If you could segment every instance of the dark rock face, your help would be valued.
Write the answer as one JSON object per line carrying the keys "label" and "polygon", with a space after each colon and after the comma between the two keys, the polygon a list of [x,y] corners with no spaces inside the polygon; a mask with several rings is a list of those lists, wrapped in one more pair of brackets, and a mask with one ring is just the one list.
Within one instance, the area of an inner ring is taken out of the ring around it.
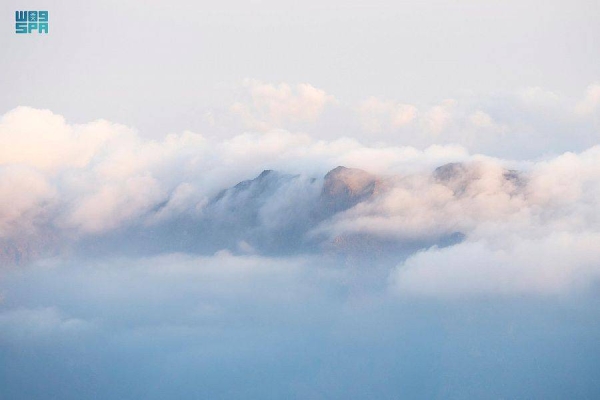
{"label": "dark rock face", "polygon": [[304,235],[313,225],[310,215],[312,211],[317,192],[315,188],[318,184],[312,179],[296,175],[283,174],[270,170],[265,170],[256,178],[241,182],[231,188],[224,190],[211,200],[204,210],[204,216],[197,226],[209,233],[215,247],[235,249],[238,244],[243,242],[261,252],[276,254],[293,252],[305,246]]}
{"label": "dark rock face", "polygon": [[467,171],[467,167],[462,163],[449,163],[438,167],[435,169],[433,174],[434,178],[438,181],[445,182],[455,179],[457,179],[465,175]]}
{"label": "dark rock face", "polygon": [[451,188],[456,196],[460,196],[464,194],[471,183],[472,183],[473,179],[477,179],[476,171],[462,163],[448,163],[435,169],[433,173],[433,178],[438,182]]}
{"label": "dark rock face", "polygon": [[[274,186],[282,175],[272,170],[263,170],[259,176],[253,179],[243,181],[235,185],[234,187],[222,190],[221,192],[210,201],[209,205],[217,203],[227,197],[234,198],[241,196],[246,192],[251,192],[249,197],[254,197],[259,196],[264,192],[269,191],[270,187]],[[284,177],[291,177],[289,174]]]}
{"label": "dark rock face", "polygon": [[230,188],[223,190],[216,196],[210,200],[205,210],[206,217],[224,224],[232,224],[237,226],[244,225],[255,225],[259,223],[259,213],[262,206],[264,206],[275,193],[283,185],[298,177],[291,175],[281,174],[272,170],[264,170],[260,175],[253,179],[243,181]]}
{"label": "dark rock face", "polygon": [[504,172],[503,176],[507,181],[512,183],[514,185],[516,189],[519,189],[525,186],[527,182],[525,178],[521,172],[516,170],[508,170]]}
{"label": "dark rock face", "polygon": [[[455,195],[459,196],[463,195],[474,182],[481,178],[481,171],[476,167],[462,163],[449,163],[436,168],[432,175],[434,180],[453,189]],[[512,194],[516,193],[526,185],[526,179],[520,171],[505,169],[502,173],[501,177],[511,188],[507,191]]]}

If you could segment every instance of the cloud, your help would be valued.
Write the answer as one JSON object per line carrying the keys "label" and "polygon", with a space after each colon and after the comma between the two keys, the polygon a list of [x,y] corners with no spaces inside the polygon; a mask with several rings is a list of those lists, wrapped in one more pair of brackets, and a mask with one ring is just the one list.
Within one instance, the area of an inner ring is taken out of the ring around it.
{"label": "cloud", "polygon": [[426,131],[433,136],[438,136],[445,130],[451,122],[453,117],[453,109],[457,102],[453,99],[448,99],[443,101],[440,105],[433,106],[427,113],[422,123]]}
{"label": "cloud", "polygon": [[584,99],[577,103],[575,110],[577,114],[584,116],[592,114],[598,111],[598,109],[600,106],[600,84],[593,84],[588,87],[585,95]]}
{"label": "cloud", "polygon": [[211,140],[192,132],[168,135],[160,141],[143,139],[134,129],[104,121],[76,125],[68,124],[63,117],[46,110],[19,108],[7,113],[0,124],[0,144],[2,159],[0,165],[0,190],[3,194],[0,204],[0,234],[5,237],[15,236],[22,231],[34,232],[38,228],[49,226],[75,235],[107,232],[140,219],[159,220],[175,214],[201,209],[206,200],[221,190],[270,168],[294,173],[321,174],[340,164],[348,164],[380,171],[423,163],[429,164],[465,156],[464,150],[456,147],[433,147],[422,152],[408,147],[368,147],[353,139],[341,139],[327,142],[313,139],[309,136],[280,130],[257,134],[247,133],[223,140]]}
{"label": "cloud", "polygon": [[0,164],[24,164],[44,171],[55,172],[66,167],[81,167],[90,163],[93,156],[100,150],[103,145],[110,145],[112,139],[118,136],[120,144],[124,142],[126,136],[131,136],[132,132],[122,125],[112,124],[104,120],[100,120],[84,125],[69,125],[62,116],[55,114],[48,110],[38,110],[27,107],[18,107],[2,116],[0,123],[0,143],[4,144],[0,148]]}
{"label": "cloud", "polygon": [[436,296],[481,294],[548,293],[564,293],[574,290],[583,290],[597,280],[600,269],[600,254],[595,249],[600,233],[600,205],[600,147],[594,147],[579,154],[569,153],[544,161],[515,164],[516,172],[506,161],[477,156],[466,162],[445,165],[431,172],[394,175],[381,179],[378,195],[322,223],[315,231],[332,239],[348,237],[375,237],[397,243],[421,242],[425,248],[459,233],[465,237],[462,243],[452,244],[446,248],[433,247],[429,250],[423,250],[400,264],[392,274],[393,286],[402,293]]}
{"label": "cloud", "polygon": [[35,223],[46,216],[51,209],[51,205],[57,195],[57,190],[51,186],[42,173],[30,167],[14,165],[0,168],[0,238],[10,236],[16,232],[31,233],[34,229]]}
{"label": "cloud", "polygon": [[277,85],[264,83],[254,80],[246,79],[244,84],[249,96],[249,103],[237,102],[230,108],[234,113],[239,115],[247,128],[259,131],[265,131],[275,128],[282,128],[292,124],[304,122],[314,122],[319,116],[327,105],[336,103],[335,98],[324,91],[305,83],[298,84],[293,87],[285,82]]}
{"label": "cloud", "polygon": [[5,341],[11,341],[22,342],[41,340],[57,337],[61,340],[62,338],[71,336],[93,329],[93,324],[83,320],[66,316],[59,310],[55,307],[42,307],[32,309],[22,308],[18,308],[0,312],[0,340]]}
{"label": "cloud", "polygon": [[[428,104],[411,105],[392,100],[369,97],[356,106],[355,117],[361,125],[354,137],[385,143],[389,145],[401,144],[413,146],[420,149],[435,144],[454,144],[462,146],[472,153],[483,153],[490,156],[515,159],[529,159],[551,154],[559,154],[566,151],[582,151],[596,144],[598,123],[595,111],[598,107],[598,84],[588,86],[582,99],[573,98],[539,87],[530,87],[510,92],[500,92],[488,94],[463,93],[452,98]],[[340,131],[349,131],[345,125]],[[330,120],[328,126],[336,123]]]}
{"label": "cloud", "polygon": [[[334,269],[329,262],[313,257],[267,257],[256,255],[235,255],[223,250],[212,255],[166,254],[153,257],[111,257],[98,260],[52,260],[34,264],[20,273],[8,271],[0,283],[0,289],[10,287],[8,302],[0,312],[0,340],[18,340],[19,332],[27,333],[28,338],[74,333],[95,334],[90,329],[127,331],[142,326],[187,327],[192,330],[200,330],[206,322],[232,321],[249,317],[246,313],[258,315],[252,305],[260,308],[279,304],[280,309],[299,306],[306,302],[329,297],[327,291],[321,292],[320,287],[334,287],[342,283],[344,274]],[[11,305],[22,300],[28,303],[29,307],[16,308]],[[268,322],[268,315],[258,314]],[[289,322],[293,322],[294,316],[288,315]]]}
{"label": "cloud", "polygon": [[561,97],[557,94],[549,90],[539,87],[528,87],[517,92],[517,97],[523,105],[527,107],[538,108],[542,109],[547,108],[558,106],[562,101]]}
{"label": "cloud", "polygon": [[382,182],[383,191],[372,201],[361,204],[334,219],[321,228],[333,235],[364,233],[397,240],[408,240],[438,237],[456,232],[469,233],[483,224],[503,220],[512,214],[522,212],[525,206],[524,194],[518,190],[516,183],[505,178],[506,170],[498,160],[488,159],[476,159],[457,166],[448,179],[435,179],[430,171],[411,174],[392,176]]}
{"label": "cloud", "polygon": [[385,101],[372,96],[360,103],[358,108],[359,116],[363,129],[372,133],[379,133],[385,130],[394,130],[409,125],[416,118],[418,111],[415,106],[408,104],[398,103],[391,101]]}
{"label": "cloud", "polygon": [[[575,382],[571,374],[589,377],[587,368],[596,355],[598,309],[595,300],[585,304],[554,299],[538,302],[525,299],[507,300],[423,302],[410,296],[387,296],[378,285],[365,292],[365,275],[328,257],[284,257],[236,256],[223,251],[208,257],[176,254],[146,257],[47,262],[2,274],[0,289],[6,292],[6,301],[0,307],[0,358],[2,367],[0,396],[21,399],[57,397],[71,400],[88,396],[129,399],[140,398],[159,399],[179,396],[234,399],[248,395],[254,398],[308,398],[325,396],[336,398],[371,398],[375,390],[384,399],[396,398],[399,391],[411,398],[460,397],[468,386],[468,395],[481,394],[481,380],[486,382],[485,389],[509,398],[525,392],[550,398],[557,391],[596,384],[597,375]],[[531,392],[531,381],[544,383]],[[419,386],[414,381],[433,376]],[[482,248],[482,257],[494,251]],[[414,277],[411,288],[422,282]],[[542,363],[544,370],[530,367]],[[477,274],[463,279],[478,280]],[[531,378],[522,383],[523,373]]]}
{"label": "cloud", "polygon": [[526,87],[509,91],[486,93],[460,92],[449,98],[419,104],[397,99],[372,96],[351,101],[339,98],[307,84],[293,85],[285,83],[276,84],[247,79],[244,83],[244,90],[231,105],[228,112],[209,109],[210,121],[204,125],[205,132],[216,132],[219,136],[231,138],[243,128],[251,133],[265,133],[276,129],[308,134],[312,137],[332,141],[350,137],[365,144],[395,147],[410,146],[421,150],[434,145],[455,145],[463,147],[471,153],[480,153],[501,158],[526,160],[551,154],[557,155],[566,151],[582,151],[597,143],[596,84],[590,85],[580,98],[572,98],[562,93],[540,87]]}
{"label": "cloud", "polygon": [[482,111],[476,111],[469,116],[469,121],[475,126],[479,128],[490,128],[495,126],[493,119],[490,115]]}
{"label": "cloud", "polygon": [[392,287],[397,294],[433,297],[459,297],[501,295],[567,294],[571,291],[584,291],[600,278],[600,251],[597,245],[600,239],[600,233],[580,233],[548,232],[548,234],[538,238],[521,237],[517,235],[502,238],[502,242],[490,240],[469,241],[443,249],[433,248],[419,253],[411,257],[394,271],[391,276]]}

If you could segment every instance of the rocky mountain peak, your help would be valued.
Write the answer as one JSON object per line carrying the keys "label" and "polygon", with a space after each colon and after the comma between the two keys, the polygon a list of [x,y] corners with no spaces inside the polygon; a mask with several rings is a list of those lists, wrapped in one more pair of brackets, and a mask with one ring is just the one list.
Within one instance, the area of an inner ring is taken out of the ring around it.
{"label": "rocky mountain peak", "polygon": [[377,178],[369,173],[360,169],[350,168],[339,166],[325,174],[323,189],[323,194],[330,196],[336,196],[345,195],[351,197],[360,196],[368,192],[372,193]]}
{"label": "rocky mountain peak", "polygon": [[325,174],[321,197],[323,205],[328,212],[338,212],[350,208],[359,203],[366,200],[374,194],[379,182],[375,176],[361,169],[349,168],[343,166],[339,166]]}

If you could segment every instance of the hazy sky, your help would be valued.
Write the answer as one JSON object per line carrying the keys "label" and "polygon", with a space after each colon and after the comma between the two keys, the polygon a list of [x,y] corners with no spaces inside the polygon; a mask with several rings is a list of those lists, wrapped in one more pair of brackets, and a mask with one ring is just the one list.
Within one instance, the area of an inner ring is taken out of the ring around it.
{"label": "hazy sky", "polygon": [[370,96],[423,106],[467,95],[490,96],[536,86],[567,98],[582,98],[586,87],[600,79],[600,25],[598,19],[600,4],[596,1],[376,1],[296,2],[266,1],[212,2],[190,1],[29,1],[26,7],[50,10],[50,35],[14,35],[14,12],[26,4],[10,0],[1,4],[2,23],[0,73],[0,109],[3,113],[18,105],[52,109],[74,123],[100,118],[135,126],[145,135],[161,136],[170,131],[203,130],[202,116],[209,111],[227,110],[240,94],[241,83],[246,77],[268,83],[308,83],[336,97],[342,104],[357,104]]}

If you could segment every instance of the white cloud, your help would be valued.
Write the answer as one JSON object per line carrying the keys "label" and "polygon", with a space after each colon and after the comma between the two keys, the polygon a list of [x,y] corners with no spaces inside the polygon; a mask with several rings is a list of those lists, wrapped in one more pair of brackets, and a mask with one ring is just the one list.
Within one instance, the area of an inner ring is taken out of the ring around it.
{"label": "white cloud", "polygon": [[479,128],[487,128],[495,126],[493,120],[490,115],[482,111],[477,111],[470,115],[469,119],[472,124]]}
{"label": "white cloud", "polygon": [[529,87],[522,90],[518,92],[518,98],[522,103],[524,105],[529,107],[550,108],[559,105],[561,101],[561,97],[557,94],[549,90],[539,87]]}
{"label": "white cloud", "polygon": [[447,99],[440,104],[433,107],[425,114],[425,117],[422,122],[426,132],[434,136],[438,136],[446,129],[447,129],[453,118],[453,110],[457,103],[455,99]]}
{"label": "white cloud", "polygon": [[367,233],[373,235],[404,240],[430,238],[460,232],[465,233],[473,231],[481,224],[502,221],[506,218],[521,211],[525,205],[524,196],[516,191],[515,183],[504,179],[505,170],[498,160],[484,159],[478,159],[465,164],[465,168],[454,179],[447,182],[439,182],[432,178],[429,171],[412,174],[392,176],[383,182],[384,192],[371,202],[363,204],[341,215],[321,228],[333,236],[345,234]]}
{"label": "white cloud", "polygon": [[0,166],[0,238],[10,236],[17,232],[28,234],[34,232],[34,225],[39,219],[43,218],[55,200],[57,193],[56,189],[51,186],[43,174],[29,167],[11,165],[13,166]]}
{"label": "white cloud", "polygon": [[[26,228],[31,231],[36,224],[70,229],[82,233],[95,233],[109,230],[143,217],[160,204],[167,203],[160,211],[162,215],[196,209],[219,190],[256,175],[264,169],[277,169],[288,172],[321,175],[337,165],[346,164],[381,172],[437,163],[465,157],[466,153],[459,147],[434,147],[421,151],[408,147],[368,147],[353,139],[341,139],[327,142],[281,130],[257,134],[243,134],[221,141],[210,140],[191,132],[167,135],[162,141],[145,140],[130,128],[102,121],[79,125],[68,124],[62,117],[45,110],[19,108],[6,114],[0,125],[0,148],[15,150],[2,152],[0,191],[4,194],[0,203],[0,231],[4,236],[17,233]],[[146,218],[161,220],[159,215],[151,215]]]}
{"label": "white cloud", "polygon": [[[595,147],[579,154],[568,153],[551,160],[533,164],[524,176],[525,186],[512,194],[508,186],[493,184],[490,173],[486,173],[488,183],[464,194],[447,198],[441,207],[421,195],[418,210],[426,209],[430,218],[439,223],[430,225],[430,234],[437,229],[458,229],[468,237],[464,243],[443,249],[434,248],[416,255],[398,267],[393,276],[394,284],[400,292],[430,295],[456,295],[490,293],[563,293],[573,289],[582,289],[596,281],[600,275],[600,217],[600,147]],[[420,222],[419,227],[427,226]]]}
{"label": "white cloud", "polygon": [[584,99],[577,103],[575,110],[578,114],[583,116],[592,114],[598,111],[600,104],[600,84],[592,84],[587,88],[586,93]]}
{"label": "white cloud", "polygon": [[358,108],[359,117],[363,128],[367,131],[373,133],[378,133],[384,130],[394,130],[408,125],[415,120],[418,110],[414,105],[392,102],[394,101],[385,101],[372,96],[361,103]]}
{"label": "white cloud", "polygon": [[275,128],[282,128],[290,124],[295,124],[301,122],[314,122],[327,105],[336,103],[335,98],[324,91],[305,83],[298,84],[294,86],[284,83],[276,85],[264,83],[254,80],[246,79],[244,84],[249,96],[249,103],[237,102],[232,107],[232,111],[240,116],[246,127],[252,130],[265,131]]}
{"label": "white cloud", "polygon": [[573,234],[558,232],[549,232],[544,237],[537,239],[519,237],[503,238],[511,241],[510,245],[484,240],[473,242],[469,241],[443,249],[433,248],[413,256],[395,270],[391,277],[391,284],[396,293],[403,295],[414,295],[438,297],[460,297],[478,295],[549,294],[563,294],[571,290],[585,289],[600,278],[600,233]]}
{"label": "white cloud", "polygon": [[[474,154],[479,152],[498,157],[518,159],[529,159],[551,154],[559,154],[566,151],[581,151],[596,144],[598,140],[597,132],[598,124],[599,86],[595,84],[588,87],[583,99],[574,99],[540,87],[531,87],[516,91],[487,94],[466,93],[437,103],[414,105],[403,104],[393,100],[383,100],[372,96],[359,103],[355,112],[360,125],[360,133],[355,135],[370,141],[379,141],[390,145],[401,144],[422,148],[436,144],[456,144],[464,147]],[[347,131],[348,127],[342,126],[340,131]],[[329,121],[328,127],[336,122]]]}

